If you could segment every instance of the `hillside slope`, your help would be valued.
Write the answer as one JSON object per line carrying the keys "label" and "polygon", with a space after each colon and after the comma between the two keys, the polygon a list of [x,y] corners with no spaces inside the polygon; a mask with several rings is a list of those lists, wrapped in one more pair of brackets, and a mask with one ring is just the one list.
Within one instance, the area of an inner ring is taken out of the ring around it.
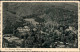
{"label": "hillside slope", "polygon": [[[53,4],[53,2],[45,3],[39,3],[41,2],[35,3],[36,2],[32,3],[33,2],[24,3],[26,2],[22,3],[17,3],[11,2],[13,3],[4,3],[3,6],[3,22],[4,20],[3,25],[5,29],[5,27],[9,28],[7,27],[8,25],[12,28],[13,27],[14,29],[13,25],[14,27],[15,25],[18,26],[16,23],[25,18],[31,18],[36,19],[34,20],[39,22],[40,19],[44,19],[44,20],[46,23],[50,21],[52,21],[51,25],[53,22],[55,25],[55,22],[60,25],[68,25],[73,26],[77,28],[78,24],[77,26],[78,22],[78,6],[77,5],[79,4],[75,3],[58,3],[54,2]],[[12,27],[10,26],[12,25]]]}

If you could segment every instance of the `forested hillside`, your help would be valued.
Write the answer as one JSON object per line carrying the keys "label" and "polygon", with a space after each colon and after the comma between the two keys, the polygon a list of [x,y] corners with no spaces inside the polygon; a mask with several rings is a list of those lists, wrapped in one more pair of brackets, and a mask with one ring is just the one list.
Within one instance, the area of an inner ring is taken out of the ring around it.
{"label": "forested hillside", "polygon": [[[14,28],[15,25],[17,29],[18,26],[21,26],[19,25],[18,25],[20,22],[21,24],[22,19],[27,18],[32,18],[39,22],[40,19],[44,19],[44,20],[46,23],[52,21],[51,25],[53,22],[55,25],[55,22],[60,25],[68,25],[73,26],[77,29],[78,24],[77,26],[78,22],[78,10],[77,12],[78,8],[77,10],[78,6],[77,8],[77,3],[51,3],[53,2],[47,3],[38,3],[40,2],[36,3],[31,3],[33,2],[25,3],[15,3],[11,2],[13,3],[3,3],[3,22],[4,20],[3,24],[4,28],[3,26],[3,30],[7,28],[9,29],[12,28],[10,29]],[[17,24],[15,23],[19,23]]]}
{"label": "forested hillside", "polygon": [[77,3],[65,2],[40,2],[42,3],[38,2],[17,2],[19,3],[15,2],[4,2],[3,5],[3,47],[6,48],[4,47],[13,48],[17,47],[24,48],[78,48],[78,5]]}

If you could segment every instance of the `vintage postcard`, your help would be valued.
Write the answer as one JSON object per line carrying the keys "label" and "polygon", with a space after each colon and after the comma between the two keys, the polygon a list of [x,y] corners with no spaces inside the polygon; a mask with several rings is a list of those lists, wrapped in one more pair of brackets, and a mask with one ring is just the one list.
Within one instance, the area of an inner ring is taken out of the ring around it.
{"label": "vintage postcard", "polygon": [[1,1],[1,19],[0,17],[1,21],[1,34],[0,32],[1,40],[0,38],[1,42],[1,51],[46,51],[51,52],[49,51],[55,52],[56,50],[56,52],[60,51],[67,52],[79,52],[80,46],[79,39],[80,41],[79,37],[80,35],[79,35],[80,33],[79,28],[80,30],[79,25],[80,25],[79,22],[80,22],[79,17],[80,12],[79,11],[79,7],[80,9],[79,5],[80,3],[77,1],[69,1],[65,2],[59,1],[54,1],[48,2],[50,1],[43,1],[45,2],[41,1]]}

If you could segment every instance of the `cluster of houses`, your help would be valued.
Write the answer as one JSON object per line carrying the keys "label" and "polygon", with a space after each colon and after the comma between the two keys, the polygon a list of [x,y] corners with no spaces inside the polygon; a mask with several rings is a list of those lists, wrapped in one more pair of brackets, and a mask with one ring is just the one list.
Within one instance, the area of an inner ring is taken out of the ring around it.
{"label": "cluster of houses", "polygon": [[[17,31],[14,36],[14,34],[4,34],[3,37],[3,47],[6,47],[4,48],[9,47],[13,47],[11,48],[16,47],[23,47],[22,43],[25,42],[25,44],[26,44],[25,40],[26,41],[29,35],[30,36],[34,33],[32,32],[36,32],[34,34],[38,33],[39,35],[42,34],[45,35],[43,34],[50,35],[52,33],[56,33],[59,37],[63,36],[61,35],[65,30],[66,33],[70,31],[72,31],[77,37],[78,31],[74,29],[76,28],[69,26],[59,26],[56,30],[56,27],[55,29],[53,25],[46,24],[48,25],[45,27],[45,23],[37,23],[37,21],[35,25],[34,23],[35,26],[31,28],[32,25],[30,24],[29,23],[23,27],[19,27],[16,29]],[[61,44],[65,44],[62,42],[58,43]],[[33,23],[29,20],[28,23],[30,21],[30,23]],[[63,48],[65,45],[62,45]],[[36,22],[33,20],[32,18],[33,22]],[[55,43],[57,43],[56,41]],[[68,42],[67,44],[69,44]],[[65,35],[66,37],[66,34]],[[53,37],[53,39],[54,39],[54,38]],[[59,44],[59,46],[60,46],[60,45]],[[24,47],[25,47],[25,46],[24,45]],[[40,33],[40,34],[39,34],[39,33]]]}

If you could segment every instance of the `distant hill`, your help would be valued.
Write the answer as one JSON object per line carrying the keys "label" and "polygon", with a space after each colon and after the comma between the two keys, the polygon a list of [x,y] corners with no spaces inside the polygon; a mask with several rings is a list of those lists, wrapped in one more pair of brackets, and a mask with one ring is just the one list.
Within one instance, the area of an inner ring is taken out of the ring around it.
{"label": "distant hill", "polygon": [[13,3],[3,3],[3,19],[4,23],[3,21],[4,30],[8,25],[8,23],[11,27],[11,25],[14,26],[18,24],[15,24],[25,18],[31,18],[35,19],[36,22],[39,22],[39,20],[44,19],[44,22],[45,20],[47,24],[49,21],[52,21],[51,25],[53,22],[55,24],[54,22],[58,23],[57,24],[64,25],[68,25],[77,27],[78,25],[78,4],[76,3],[69,3],[65,2],[63,3],[59,3],[53,2],[55,3],[51,2],[45,3],[36,2],[38,3],[33,2],[35,3],[31,2],[25,3],[26,2],[22,3],[17,3],[11,2]]}

